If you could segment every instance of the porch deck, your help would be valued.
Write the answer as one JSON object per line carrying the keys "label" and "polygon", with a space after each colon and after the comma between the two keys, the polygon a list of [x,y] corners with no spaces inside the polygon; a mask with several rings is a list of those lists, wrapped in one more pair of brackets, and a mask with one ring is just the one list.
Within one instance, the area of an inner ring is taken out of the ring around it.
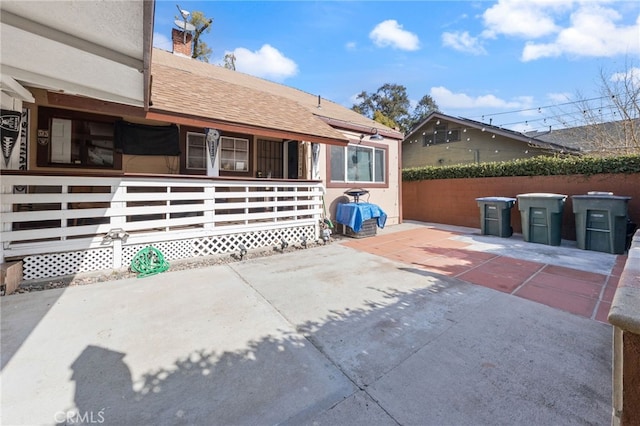
{"label": "porch deck", "polygon": [[2,172],[1,260],[23,260],[25,280],[52,277],[96,270],[119,268],[127,264],[140,249],[152,244],[163,252],[167,261],[235,251],[240,245],[253,250],[281,240],[318,239],[324,190],[320,181],[212,178],[175,175],[70,176],[66,174]]}

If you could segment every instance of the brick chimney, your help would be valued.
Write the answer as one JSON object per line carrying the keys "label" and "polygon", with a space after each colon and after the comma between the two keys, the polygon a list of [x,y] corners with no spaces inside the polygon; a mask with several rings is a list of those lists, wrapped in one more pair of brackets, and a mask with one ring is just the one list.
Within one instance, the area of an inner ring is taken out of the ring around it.
{"label": "brick chimney", "polygon": [[173,53],[177,55],[189,57],[193,56],[192,55],[192,34],[189,32],[186,33],[186,43],[184,43],[185,37],[185,32],[178,29],[173,28],[172,31]]}

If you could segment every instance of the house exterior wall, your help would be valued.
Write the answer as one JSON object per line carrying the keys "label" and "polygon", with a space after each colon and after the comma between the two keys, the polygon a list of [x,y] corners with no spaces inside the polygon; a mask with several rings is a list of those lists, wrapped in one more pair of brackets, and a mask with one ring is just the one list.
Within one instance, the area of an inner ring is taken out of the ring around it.
{"label": "house exterior wall", "polygon": [[[364,145],[381,146],[386,147],[386,177],[387,181],[383,184],[375,184],[359,182],[330,182],[328,166],[330,164],[329,147],[320,150],[320,178],[326,185],[325,203],[328,216],[335,222],[337,205],[341,203],[352,202],[353,198],[344,194],[349,188],[362,188],[368,190],[369,194],[362,197],[359,201],[377,204],[387,215],[387,225],[393,225],[401,222],[401,203],[400,184],[401,180],[399,147],[400,141],[386,139],[372,143],[363,142]],[[345,133],[352,140],[358,140],[360,135]]]}
{"label": "house exterior wall", "polygon": [[465,129],[466,131],[460,133],[461,137],[459,142],[453,142],[424,145],[423,133],[434,131],[425,126],[425,130],[421,130],[415,133],[411,139],[403,141],[402,168],[408,168],[430,166],[444,166],[448,165],[505,161],[542,155],[552,155],[549,151],[529,146],[525,143],[511,139],[501,135],[495,135],[495,139],[490,132],[483,132],[479,129]]}
{"label": "house exterior wall", "polygon": [[[508,177],[430,180],[403,182],[403,213],[404,219],[480,228],[480,212],[475,198],[498,196],[516,198],[517,194],[532,193],[551,193],[568,195],[563,211],[562,228],[562,239],[575,240],[575,223],[571,195],[583,195],[591,191],[612,192],[616,195],[632,197],[628,204],[628,214],[633,223],[640,224],[640,174],[603,174],[592,176],[574,175],[564,176]],[[516,205],[511,212],[511,224],[515,233],[522,233],[521,217]]]}
{"label": "house exterior wall", "polygon": [[[297,175],[299,179],[320,179],[328,189],[325,199],[328,217],[335,218],[336,203],[352,201],[343,194],[350,188],[363,188],[370,191],[368,197],[363,197],[362,201],[367,201],[379,205],[388,216],[387,223],[391,225],[401,222],[400,183],[400,167],[399,140],[387,139],[380,141],[369,141],[369,137],[365,137],[363,145],[386,149],[385,183],[330,183],[327,167],[329,160],[327,153],[330,149],[330,145],[325,145],[320,149],[319,176],[311,176],[311,144],[307,142],[291,142],[298,144],[298,154],[299,158]],[[80,106],[76,109],[50,103],[47,91],[30,87],[36,100],[35,104],[25,104],[31,113],[31,123],[29,131],[29,171],[51,171],[75,173],[84,172],[98,173],[105,176],[126,173],[167,174],[204,174],[204,171],[188,171],[185,166],[186,147],[185,143],[187,131],[202,132],[203,129],[180,125],[180,140],[182,156],[127,155],[122,153],[121,164],[112,169],[102,168],[97,169],[66,166],[52,167],[38,164],[38,107],[48,107],[84,111]],[[222,172],[221,176],[235,177],[241,179],[260,177],[256,168],[258,158],[256,148],[258,139],[273,140],[273,138],[250,135],[223,133],[223,136],[241,137],[249,139],[250,153],[249,171],[245,173]],[[109,111],[107,115],[134,123],[153,125],[170,124],[156,121],[145,120],[140,116],[119,114]],[[360,137],[359,133],[345,131],[345,136],[356,143]],[[95,114],[100,114],[100,111],[85,111]],[[274,140],[284,144],[282,140]],[[283,155],[285,162],[287,155]]]}
{"label": "house exterior wall", "polygon": [[[28,154],[29,170],[36,171],[81,171],[97,172],[104,175],[119,174],[123,172],[138,173],[169,174],[179,173],[180,156],[160,156],[122,155],[121,167],[116,167],[112,169],[104,168],[97,169],[93,168],[88,168],[45,166],[39,166],[37,158],[38,154],[38,127],[39,117],[38,113],[39,107],[48,107],[80,111],[84,110],[62,107],[51,104],[48,99],[46,90],[34,88],[28,88],[34,95],[35,103],[24,103],[25,107],[30,110],[30,116]],[[110,116],[123,119],[129,122],[150,125],[158,125],[169,124],[146,120],[139,117],[124,115],[111,115]],[[87,111],[99,115],[101,112]]]}

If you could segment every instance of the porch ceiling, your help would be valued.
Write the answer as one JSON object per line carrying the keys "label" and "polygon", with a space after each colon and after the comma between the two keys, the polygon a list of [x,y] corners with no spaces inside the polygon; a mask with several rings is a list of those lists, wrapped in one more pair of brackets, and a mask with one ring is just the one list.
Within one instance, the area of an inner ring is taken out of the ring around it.
{"label": "porch ceiling", "polygon": [[153,2],[135,1],[118,2],[66,1],[4,1],[0,3],[1,56],[0,63],[3,74],[24,85],[131,105],[144,106],[145,94],[145,54],[150,47],[145,49],[152,30]]}

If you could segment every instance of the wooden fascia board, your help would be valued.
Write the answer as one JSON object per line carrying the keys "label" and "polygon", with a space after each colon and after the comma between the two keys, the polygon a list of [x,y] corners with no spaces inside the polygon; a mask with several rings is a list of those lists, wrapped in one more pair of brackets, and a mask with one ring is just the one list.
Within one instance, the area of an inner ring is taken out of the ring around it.
{"label": "wooden fascia board", "polygon": [[367,132],[367,136],[371,131],[373,129],[377,129],[379,134],[385,137],[398,140],[402,140],[404,135],[400,132],[390,129],[382,129],[377,127],[354,123],[341,120],[323,116],[315,115],[320,119],[333,127],[338,127],[344,129],[364,133],[362,132]]}
{"label": "wooden fascia board", "polygon": [[97,99],[71,95],[49,91],[47,94],[47,101],[50,106],[66,107],[86,111],[102,113],[121,117],[125,116],[144,117],[144,112],[143,108],[134,106],[99,100]]}
{"label": "wooden fascia board", "polygon": [[195,117],[177,115],[154,111],[148,111],[144,117],[151,120],[168,122],[183,125],[205,128],[215,128],[219,130],[249,134],[254,134],[267,137],[305,141],[333,145],[345,146],[349,143],[347,138],[341,139],[332,138],[283,130],[273,129],[238,123],[232,123],[218,120]]}

